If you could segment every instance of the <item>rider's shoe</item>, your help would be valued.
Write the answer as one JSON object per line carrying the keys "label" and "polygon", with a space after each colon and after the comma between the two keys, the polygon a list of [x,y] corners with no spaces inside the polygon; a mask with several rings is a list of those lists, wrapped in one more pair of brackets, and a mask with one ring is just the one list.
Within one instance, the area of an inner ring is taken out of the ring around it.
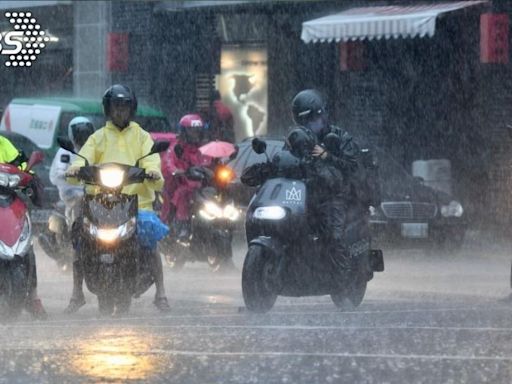
{"label": "rider's shoe", "polygon": [[41,300],[38,298],[36,299],[32,299],[27,302],[25,307],[27,311],[31,314],[34,319],[41,320],[46,320],[48,317],[48,315],[42,304]]}
{"label": "rider's shoe", "polygon": [[85,298],[82,296],[77,298],[73,297],[71,298],[69,303],[67,307],[65,308],[64,313],[69,314],[71,314],[77,312],[80,308],[86,304]]}
{"label": "rider's shoe", "polygon": [[165,313],[171,311],[171,308],[166,297],[156,297],[153,302],[153,303],[157,308],[160,312]]}

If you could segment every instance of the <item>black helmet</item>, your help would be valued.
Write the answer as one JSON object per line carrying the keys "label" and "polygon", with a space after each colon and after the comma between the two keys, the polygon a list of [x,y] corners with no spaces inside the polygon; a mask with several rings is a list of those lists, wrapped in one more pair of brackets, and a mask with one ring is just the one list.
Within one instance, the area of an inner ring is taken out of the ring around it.
{"label": "black helmet", "polygon": [[110,118],[110,110],[112,103],[125,104],[130,104],[130,119],[134,118],[137,108],[137,100],[135,95],[131,89],[124,85],[119,84],[115,84],[108,88],[105,92],[103,96],[102,102],[105,116]]}
{"label": "black helmet", "polygon": [[300,125],[304,125],[316,117],[316,116],[325,114],[326,110],[325,102],[321,94],[317,91],[313,89],[308,89],[300,92],[293,98],[292,107],[293,118],[295,122]]}
{"label": "black helmet", "polygon": [[307,155],[311,154],[312,151],[317,141],[315,135],[310,131],[302,127],[298,127],[291,130],[287,136],[286,141],[286,145],[292,154],[297,157],[302,158]]}
{"label": "black helmet", "polygon": [[68,135],[74,146],[80,148],[84,145],[87,140],[94,132],[94,126],[88,118],[82,116],[78,116],[73,118],[68,125]]}

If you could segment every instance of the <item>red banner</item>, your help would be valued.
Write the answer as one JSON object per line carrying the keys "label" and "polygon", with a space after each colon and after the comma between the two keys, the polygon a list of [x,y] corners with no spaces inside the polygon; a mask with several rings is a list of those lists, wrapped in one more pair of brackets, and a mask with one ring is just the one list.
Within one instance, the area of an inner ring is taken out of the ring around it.
{"label": "red banner", "polygon": [[364,43],[359,41],[340,42],[340,50],[339,54],[340,62],[340,71],[356,71],[365,69],[366,65]]}
{"label": "red banner", "polygon": [[480,61],[483,63],[492,63],[507,64],[509,61],[509,45],[508,41],[509,31],[509,18],[508,14],[485,13],[480,16]]}
{"label": "red banner", "polygon": [[128,46],[129,41],[127,33],[109,33],[107,40],[107,70],[114,72],[124,72],[128,70],[129,55]]}

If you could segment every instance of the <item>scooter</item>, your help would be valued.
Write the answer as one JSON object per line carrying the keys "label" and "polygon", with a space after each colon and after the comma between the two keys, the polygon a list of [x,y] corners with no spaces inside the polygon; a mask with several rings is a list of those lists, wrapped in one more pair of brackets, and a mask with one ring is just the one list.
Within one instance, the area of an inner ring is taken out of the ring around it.
{"label": "scooter", "polygon": [[171,234],[161,242],[161,249],[170,268],[175,271],[181,270],[186,262],[207,262],[211,268],[215,271],[232,265],[232,245],[233,229],[241,217],[240,210],[235,206],[233,200],[227,195],[227,186],[235,177],[234,171],[226,165],[218,163],[213,172],[210,168],[199,166],[193,166],[186,171],[185,175],[189,180],[201,182],[201,186],[194,194],[191,207],[192,215],[190,226],[190,230],[185,238],[178,237],[178,229],[175,222],[171,222]]}
{"label": "scooter", "polygon": [[[106,315],[128,312],[131,304],[131,298],[140,296],[153,284],[154,280],[148,261],[149,255],[142,252],[137,235],[138,200],[136,195],[129,195],[122,193],[123,187],[130,184],[141,183],[149,179],[144,169],[138,167],[139,161],[150,155],[165,151],[169,146],[169,142],[156,142],[148,154],[137,160],[135,166],[116,163],[106,163],[98,165],[89,165],[87,161],[77,174],[77,179],[96,188],[97,194],[85,194],[82,209],[82,220],[78,219],[74,224],[79,226],[79,237],[77,253],[83,264],[85,282],[89,290],[98,297],[99,313]],[[58,137],[58,142],[61,147],[83,158],[75,152],[70,140]]]}
{"label": "scooter", "polygon": [[[241,178],[242,183],[251,186],[260,186],[250,202],[246,216],[246,232],[248,247],[242,270],[242,291],[245,304],[248,311],[264,313],[272,308],[278,295],[295,297],[318,295],[329,295],[336,306],[343,308],[350,306],[357,307],[363,300],[368,282],[373,278],[373,273],[383,271],[384,267],[382,250],[372,250],[368,222],[360,208],[348,209],[345,235],[348,251],[354,264],[350,270],[354,272],[349,276],[336,268],[328,254],[326,246],[321,241],[321,233],[316,232],[311,224],[314,219],[308,212],[308,194],[305,181],[302,161],[285,149],[274,155],[272,160],[267,156],[267,162],[253,165],[245,170]],[[253,150],[259,154],[266,153],[266,143],[256,137],[252,142]]]}
{"label": "scooter", "polygon": [[0,221],[3,225],[0,225],[0,314],[5,314],[9,317],[15,318],[20,314],[29,295],[32,283],[35,279],[35,259],[32,241],[32,225],[29,210],[29,199],[35,199],[35,192],[31,187],[31,182],[34,176],[28,171],[45,158],[42,152],[36,151],[31,154],[26,170],[21,170],[16,166],[8,164],[0,164]]}

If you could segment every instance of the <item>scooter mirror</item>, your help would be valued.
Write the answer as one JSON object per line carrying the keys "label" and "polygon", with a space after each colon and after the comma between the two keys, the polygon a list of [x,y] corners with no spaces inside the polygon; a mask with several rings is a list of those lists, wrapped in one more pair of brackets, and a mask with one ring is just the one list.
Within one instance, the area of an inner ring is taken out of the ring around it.
{"label": "scooter mirror", "polygon": [[169,148],[170,144],[170,142],[165,140],[161,141],[156,141],[153,145],[151,149],[151,152],[152,154],[157,153],[164,152]]}
{"label": "scooter mirror", "polygon": [[59,137],[58,136],[57,141],[60,147],[72,153],[76,154],[73,143],[72,142],[70,139],[63,137]]}
{"label": "scooter mirror", "polygon": [[29,159],[27,167],[27,171],[28,171],[34,167],[36,165],[40,163],[44,160],[44,156],[43,152],[39,151],[33,151]]}
{"label": "scooter mirror", "polygon": [[238,145],[234,145],[235,151],[229,156],[229,160],[233,160],[237,157],[239,150],[239,149]]}
{"label": "scooter mirror", "polygon": [[139,168],[139,161],[147,157],[156,153],[164,152],[165,151],[169,148],[171,142],[164,140],[160,141],[155,141],[149,153],[142,157],[137,160],[135,166]]}
{"label": "scooter mirror", "polygon": [[257,153],[257,154],[261,154],[265,153],[267,146],[266,142],[256,137],[254,137],[251,143],[253,151]]}

